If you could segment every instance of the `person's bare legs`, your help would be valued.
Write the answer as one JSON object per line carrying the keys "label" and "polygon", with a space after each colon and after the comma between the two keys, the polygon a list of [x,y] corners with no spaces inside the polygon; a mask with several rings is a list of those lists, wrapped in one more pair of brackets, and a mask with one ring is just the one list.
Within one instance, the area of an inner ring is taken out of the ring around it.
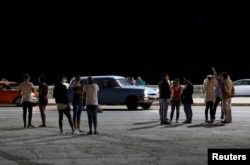
{"label": "person's bare legs", "polygon": [[46,113],[45,115],[46,106],[43,105],[39,105],[40,112],[42,121],[42,125],[38,126],[41,127],[46,127]]}

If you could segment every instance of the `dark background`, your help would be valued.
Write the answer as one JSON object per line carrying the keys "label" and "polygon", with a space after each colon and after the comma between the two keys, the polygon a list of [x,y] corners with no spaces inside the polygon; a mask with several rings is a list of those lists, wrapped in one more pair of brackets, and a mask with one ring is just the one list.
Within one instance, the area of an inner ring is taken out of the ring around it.
{"label": "dark background", "polygon": [[23,73],[29,73],[32,77],[31,81],[37,84],[37,77],[41,74],[46,74],[48,84],[56,83],[57,74],[65,74],[69,80],[77,73],[85,76],[92,75],[115,74],[125,76],[141,76],[148,84],[156,84],[161,78],[162,73],[169,73],[170,79],[181,78],[187,74],[191,76],[191,81],[195,84],[201,84],[205,76],[212,73],[210,67],[214,66],[218,72],[227,71],[233,80],[244,78],[249,78],[249,7],[247,1],[221,1],[217,2],[179,1],[175,3],[155,1],[140,3],[136,1],[92,1],[87,3],[84,1],[80,4],[23,4],[17,5],[9,4],[3,7],[1,24],[2,28],[1,33],[2,45],[0,73],[0,78],[6,78],[13,81],[22,81]]}

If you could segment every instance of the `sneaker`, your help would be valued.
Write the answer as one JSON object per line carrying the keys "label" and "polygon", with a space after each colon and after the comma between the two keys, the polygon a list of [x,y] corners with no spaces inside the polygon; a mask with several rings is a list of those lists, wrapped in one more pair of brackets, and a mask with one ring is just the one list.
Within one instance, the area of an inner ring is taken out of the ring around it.
{"label": "sneaker", "polygon": [[214,119],[212,119],[208,122],[210,123],[214,123]]}
{"label": "sneaker", "polygon": [[72,135],[79,135],[81,133],[76,130],[73,132],[72,131]]}
{"label": "sneaker", "polygon": [[84,130],[78,129],[76,130],[79,132],[84,132]]}

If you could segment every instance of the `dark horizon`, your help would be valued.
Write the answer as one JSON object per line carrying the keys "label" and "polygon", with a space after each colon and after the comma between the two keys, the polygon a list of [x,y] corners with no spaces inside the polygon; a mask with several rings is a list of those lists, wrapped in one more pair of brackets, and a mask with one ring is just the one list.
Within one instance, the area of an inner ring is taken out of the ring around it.
{"label": "dark horizon", "polygon": [[0,78],[6,78],[11,81],[22,81],[22,74],[29,73],[32,77],[31,81],[37,84],[37,77],[43,73],[47,78],[48,84],[56,83],[56,76],[63,73],[70,80],[75,74],[88,75],[103,75],[140,76],[150,84],[156,84],[161,78],[161,74],[166,72],[170,74],[170,79],[181,78],[185,75],[190,75],[193,84],[201,84],[205,76],[212,73],[210,68],[214,66],[218,72],[227,71],[233,80],[244,78],[249,78],[249,63],[246,58],[249,54],[249,5],[237,1],[209,2],[185,1],[174,4],[167,2],[134,3],[108,2],[97,1],[79,6],[56,8],[32,8],[22,7],[6,8],[6,14],[3,20],[2,42],[3,40],[2,58],[7,60],[2,60]]}

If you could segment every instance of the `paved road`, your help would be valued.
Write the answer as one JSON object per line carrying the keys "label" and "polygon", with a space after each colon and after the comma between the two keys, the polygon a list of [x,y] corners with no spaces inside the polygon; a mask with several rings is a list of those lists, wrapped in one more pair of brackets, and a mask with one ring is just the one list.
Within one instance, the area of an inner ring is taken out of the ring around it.
{"label": "paved road", "polygon": [[[47,115],[47,128],[40,128],[26,129],[22,128],[22,113],[19,107],[1,107],[0,116],[0,129],[1,133],[0,140],[0,165],[14,165],[18,164],[23,165],[67,165],[72,164],[76,165],[80,164],[97,165],[128,165],[150,165],[154,164],[163,165],[175,165],[179,164],[186,165],[207,165],[207,153],[209,148],[241,148],[250,148],[250,142],[249,128],[250,122],[249,118],[250,114],[250,106],[233,106],[233,123],[224,125],[218,120],[213,124],[204,124],[204,106],[193,106],[194,117],[193,124],[174,123],[170,125],[159,125],[158,106],[154,106],[149,110],[128,111],[125,106],[102,106],[104,112],[98,114],[99,126],[99,135],[86,135],[86,132],[76,136],[72,136],[66,119],[64,125],[67,134],[63,136],[59,134],[57,118],[58,116],[55,106],[48,106]],[[33,124],[37,126],[41,123],[38,107],[34,107]],[[82,120],[82,129],[88,131],[86,113],[83,113]],[[181,110],[180,122],[184,120],[184,114]]]}

